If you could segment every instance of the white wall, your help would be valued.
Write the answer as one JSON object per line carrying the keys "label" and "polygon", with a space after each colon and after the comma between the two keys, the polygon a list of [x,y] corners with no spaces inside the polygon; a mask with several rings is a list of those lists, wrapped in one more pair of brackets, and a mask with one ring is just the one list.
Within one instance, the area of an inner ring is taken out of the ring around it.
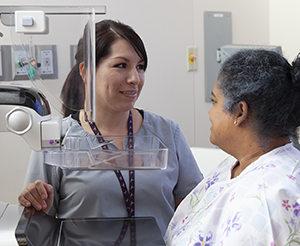
{"label": "white wall", "polygon": [[[51,5],[69,5],[99,4],[108,6],[106,18],[118,19],[134,27],[144,40],[149,57],[149,67],[146,73],[146,84],[139,100],[137,106],[172,119],[180,124],[190,146],[207,147],[214,147],[209,143],[210,125],[208,117],[208,111],[211,107],[210,103],[205,103],[204,96],[204,55],[203,16],[204,11],[232,11],[233,42],[245,44],[269,44],[270,34],[269,21],[274,21],[269,15],[269,0],[254,0],[250,1],[242,0],[150,0],[104,0],[100,1],[92,0],[81,1],[77,0],[52,0]],[[16,197],[22,187],[30,151],[24,140],[10,134],[0,133],[1,138],[0,185],[0,201],[16,203]],[[198,70],[194,72],[186,72],[186,46],[196,45],[198,49]],[[17,0],[2,0],[1,5],[22,5],[25,1]],[[49,5],[46,1],[34,0],[27,0],[26,5]]]}
{"label": "white wall", "polygon": [[270,3],[270,43],[281,45],[282,47],[283,54],[291,63],[300,51],[300,35],[299,30],[300,16],[299,14],[300,2],[296,0],[287,0],[283,1],[277,0],[271,0]]}

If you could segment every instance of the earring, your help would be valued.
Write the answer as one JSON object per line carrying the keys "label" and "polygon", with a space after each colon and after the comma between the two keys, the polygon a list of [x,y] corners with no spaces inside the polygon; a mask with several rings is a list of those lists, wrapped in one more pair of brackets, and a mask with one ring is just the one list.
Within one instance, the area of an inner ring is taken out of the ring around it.
{"label": "earring", "polygon": [[236,121],[235,119],[234,124],[237,124],[237,120]]}

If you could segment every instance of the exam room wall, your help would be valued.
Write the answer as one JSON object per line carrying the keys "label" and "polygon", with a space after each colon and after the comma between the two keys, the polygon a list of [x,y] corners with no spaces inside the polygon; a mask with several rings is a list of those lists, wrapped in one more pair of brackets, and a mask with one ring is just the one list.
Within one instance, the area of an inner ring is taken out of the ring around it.
{"label": "exam room wall", "polygon": [[296,0],[287,0],[283,1],[279,0],[271,0],[270,3],[270,43],[276,43],[282,46],[284,56],[291,62],[299,54],[300,50],[300,33],[298,29],[299,24],[300,20],[299,10],[300,6],[300,2]]}
{"label": "exam room wall", "polygon": [[[101,1],[87,0],[83,3],[78,0],[66,1],[52,0],[50,4],[45,1],[27,0],[26,5],[78,5],[99,4],[107,6],[107,15],[96,19],[107,18],[118,19],[134,27],[144,40],[149,56],[149,67],[146,74],[146,83],[140,99],[138,101],[136,106],[172,119],[178,122],[187,139],[190,146],[205,147],[214,147],[209,143],[210,125],[208,114],[211,104],[204,101],[205,90],[204,77],[204,52],[203,15],[204,11],[228,11],[232,13],[233,42],[245,44],[269,44],[269,0],[255,0],[251,1],[239,0],[209,0],[138,0],[105,0]],[[0,196],[0,201],[12,203],[17,203],[17,196],[22,188],[30,153],[30,149],[22,138],[8,133],[1,133]],[[186,46],[198,46],[198,70],[194,72],[186,72]],[[22,5],[24,1],[1,0],[1,5]],[[54,109],[54,115],[58,113]]]}

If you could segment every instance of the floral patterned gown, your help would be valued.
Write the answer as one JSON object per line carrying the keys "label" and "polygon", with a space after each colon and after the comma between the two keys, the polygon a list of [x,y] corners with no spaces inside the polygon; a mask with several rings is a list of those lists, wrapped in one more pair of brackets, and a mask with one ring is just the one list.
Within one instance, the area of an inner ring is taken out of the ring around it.
{"label": "floral patterned gown", "polygon": [[233,157],[227,158],[199,184],[185,199],[177,209],[168,227],[165,237],[167,245],[171,246],[210,246],[214,245],[227,246],[239,245],[262,246],[300,245],[300,152],[290,144],[277,148],[263,155],[244,170],[238,177],[231,179],[231,170],[236,161]]}

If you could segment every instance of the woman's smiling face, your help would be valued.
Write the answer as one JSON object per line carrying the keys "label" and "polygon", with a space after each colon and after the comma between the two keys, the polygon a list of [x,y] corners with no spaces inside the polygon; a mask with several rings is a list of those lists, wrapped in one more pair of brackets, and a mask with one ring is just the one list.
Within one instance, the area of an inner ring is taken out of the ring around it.
{"label": "woman's smiling face", "polygon": [[127,111],[133,108],[135,103],[139,96],[144,84],[144,63],[130,43],[124,39],[118,39],[111,47],[111,52],[107,56],[102,58],[99,63],[96,70],[96,106],[103,109],[115,112]]}

